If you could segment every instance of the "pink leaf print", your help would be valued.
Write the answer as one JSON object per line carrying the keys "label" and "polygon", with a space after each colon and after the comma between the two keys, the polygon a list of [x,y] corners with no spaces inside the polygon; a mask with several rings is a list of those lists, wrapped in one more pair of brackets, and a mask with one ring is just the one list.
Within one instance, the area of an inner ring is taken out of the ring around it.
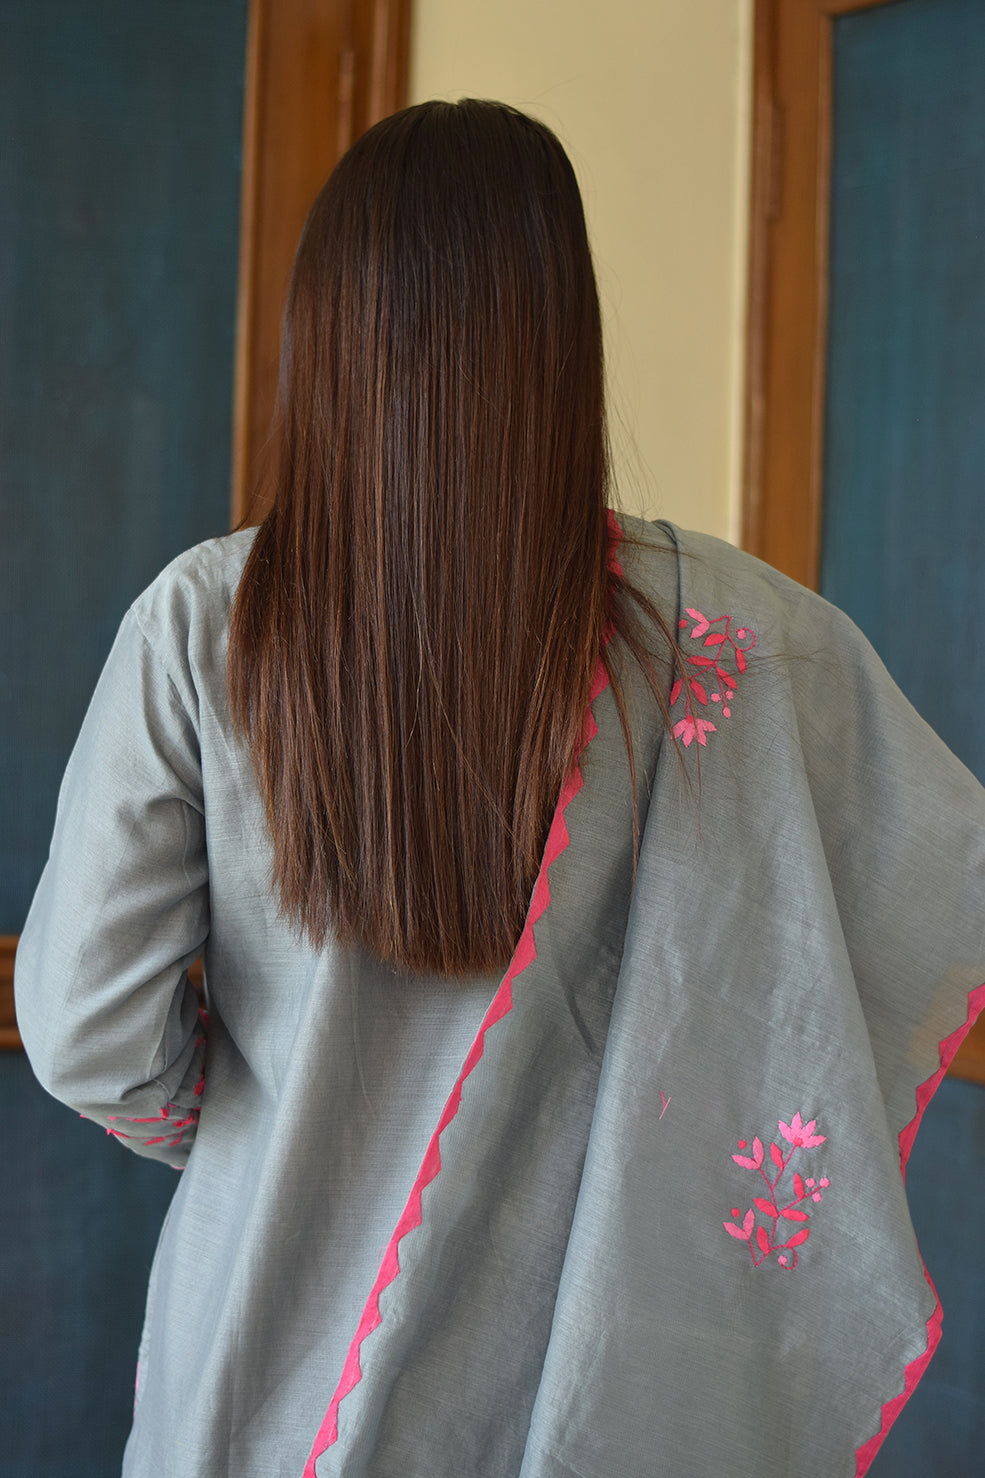
{"label": "pink leaf print", "polygon": [[746,1169],[755,1170],[759,1168],[755,1160],[748,1156],[733,1154],[732,1158],[735,1163],[741,1167]]}
{"label": "pink leaf print", "polygon": [[691,690],[694,695],[703,705],[707,705],[708,699],[707,692],[703,685],[696,679],[692,679],[691,684]]}
{"label": "pink leaf print", "polygon": [[756,1232],[757,1243],[762,1253],[767,1254],[770,1250],[770,1245],[768,1236],[764,1227],[759,1225]]}
{"label": "pink leaf print", "polygon": [[741,1228],[732,1223],[722,1223],[731,1236],[747,1241],[751,1238],[755,1218],[754,1213],[751,1209],[744,1216]]}
{"label": "pink leaf print", "polygon": [[771,1218],[776,1218],[778,1214],[777,1209],[771,1202],[760,1196],[755,1199],[755,1205],[762,1213]]}
{"label": "pink leaf print", "polygon": [[713,658],[696,655],[688,658],[688,664],[700,668],[710,668],[714,666]]}
{"label": "pink leaf print", "polygon": [[788,1219],[798,1221],[804,1221],[808,1220],[807,1214],[801,1210],[789,1207],[780,1210],[780,1216]]}
{"label": "pink leaf print", "polygon": [[705,638],[703,645],[707,647],[720,647],[725,640],[725,633],[713,633]]}
{"label": "pink leaf print", "polygon": [[682,684],[682,679],[678,678],[674,683],[671,689],[669,702],[671,707],[676,703],[680,695]]}
{"label": "pink leaf print", "polygon": [[810,1231],[808,1227],[804,1227],[794,1233],[787,1241],[784,1245],[789,1248],[797,1246],[807,1241]]}
{"label": "pink leaf print", "polygon": [[745,673],[747,664],[744,652],[740,649],[736,648],[735,654],[737,670],[741,673]]}
{"label": "pink leaf print", "polygon": [[804,1182],[799,1173],[795,1173],[793,1181],[795,1193],[798,1199],[802,1199],[805,1194],[805,1187]]}
{"label": "pink leaf print", "polygon": [[771,1155],[774,1165],[778,1170],[782,1170],[784,1162],[782,1153],[775,1142],[771,1140],[770,1149]]}
{"label": "pink leaf print", "polygon": [[688,614],[696,622],[690,634],[692,640],[695,640],[704,635],[709,629],[709,621],[705,618],[701,612],[693,608],[686,608]]}

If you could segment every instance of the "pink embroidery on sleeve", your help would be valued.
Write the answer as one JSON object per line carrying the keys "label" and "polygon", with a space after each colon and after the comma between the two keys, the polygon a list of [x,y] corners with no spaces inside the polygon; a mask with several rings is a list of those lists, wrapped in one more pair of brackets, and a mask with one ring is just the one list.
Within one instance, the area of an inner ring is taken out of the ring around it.
{"label": "pink embroidery on sleeve", "polygon": [[[810,1212],[804,1206],[821,1201],[831,1181],[826,1177],[804,1177],[796,1171],[780,1195],[780,1184],[796,1151],[814,1148],[826,1142],[826,1136],[816,1133],[816,1119],[804,1124],[799,1110],[789,1123],[778,1120],[779,1135],[791,1147],[785,1155],[776,1140],[770,1142],[769,1157],[774,1179],[768,1174],[763,1143],[757,1135],[752,1141],[752,1153],[732,1154],[733,1161],[742,1168],[756,1172],[763,1180],[768,1194],[754,1197],[754,1205],[743,1214],[738,1206],[731,1208],[732,1221],[723,1222],[724,1230],[731,1236],[748,1244],[753,1263],[756,1267],[775,1254],[779,1266],[789,1271],[797,1266],[798,1248],[808,1241]],[[748,1151],[748,1140],[738,1140],[739,1151]],[[757,1214],[762,1218],[757,1225]]]}
{"label": "pink embroidery on sleeve", "polygon": [[[122,1140],[140,1141],[146,1149],[161,1144],[175,1148],[182,1140],[186,1130],[197,1125],[201,1109],[197,1106],[185,1109],[168,1101],[156,1114],[145,1117],[128,1117],[120,1115],[107,1115],[108,1124],[119,1122],[134,1126],[153,1124],[168,1132],[146,1137],[138,1133],[126,1133],[116,1128],[108,1127],[106,1133]],[[194,1046],[195,1050],[206,1047],[207,1039],[205,1033],[208,1023],[207,1013],[200,1009],[198,1014],[202,1031],[196,1038]],[[204,1088],[204,1066],[205,1054],[203,1049],[201,1071],[193,1093],[200,1098]]]}
{"label": "pink embroidery on sleeve", "polygon": [[[170,1147],[177,1146],[183,1138],[186,1129],[197,1124],[200,1116],[200,1110],[196,1107],[186,1111],[174,1104],[168,1102],[158,1114],[148,1118],[128,1118],[124,1116],[112,1115],[107,1116],[110,1121],[138,1125],[154,1123],[167,1128],[168,1133],[145,1137],[139,1134],[128,1134],[111,1127],[106,1129],[107,1134],[125,1140],[139,1141],[146,1148],[160,1144],[166,1144]],[[184,1117],[172,1117],[183,1113]]]}
{"label": "pink embroidery on sleeve", "polygon": [[678,677],[671,688],[670,705],[672,709],[684,695],[684,715],[674,724],[673,734],[687,749],[695,738],[699,745],[706,746],[708,733],[716,732],[717,725],[709,719],[698,716],[698,707],[727,719],[731,717],[731,707],[737,692],[736,673],[744,674],[747,668],[747,656],[756,644],[755,632],[741,625],[733,632],[733,617],[726,615],[708,618],[695,608],[686,608],[687,616],[679,621],[681,631],[691,626],[688,636],[691,641],[701,641],[702,651],[683,656],[688,670],[686,677]]}

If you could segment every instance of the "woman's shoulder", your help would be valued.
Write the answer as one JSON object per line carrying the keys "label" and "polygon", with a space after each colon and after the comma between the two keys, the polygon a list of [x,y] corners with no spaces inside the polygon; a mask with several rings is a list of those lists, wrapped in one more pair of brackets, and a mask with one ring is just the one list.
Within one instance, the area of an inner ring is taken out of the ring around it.
{"label": "woman's shoulder", "polygon": [[148,648],[170,679],[188,710],[199,707],[204,697],[214,707],[224,703],[226,647],[232,603],[256,532],[251,529],[204,541],[174,558],[130,606],[121,626],[117,644],[121,651],[131,651],[136,662],[141,650]]}
{"label": "woman's shoulder", "polygon": [[667,521],[652,522],[619,514],[617,519],[624,535],[619,554],[628,578],[654,599],[667,616],[673,615],[682,626],[695,613],[714,621],[727,614],[760,630],[762,643],[780,651],[815,650],[828,642],[853,644],[864,639],[848,617],[821,596],[731,543],[707,534],[683,529]]}
{"label": "woman's shoulder", "polygon": [[759,587],[763,592],[774,591],[783,597],[797,599],[804,596],[816,599],[811,592],[777,570],[726,540],[704,533],[685,529],[667,520],[649,520],[620,513],[616,517],[623,536],[620,552],[632,561],[635,572],[666,584],[669,554],[677,565],[680,578],[685,582],[722,583],[728,585]]}
{"label": "woman's shoulder", "polygon": [[183,552],[170,562],[133,603],[129,611],[152,646],[170,647],[175,641],[184,646],[193,631],[226,630],[229,613],[256,531],[251,528],[205,541]]}

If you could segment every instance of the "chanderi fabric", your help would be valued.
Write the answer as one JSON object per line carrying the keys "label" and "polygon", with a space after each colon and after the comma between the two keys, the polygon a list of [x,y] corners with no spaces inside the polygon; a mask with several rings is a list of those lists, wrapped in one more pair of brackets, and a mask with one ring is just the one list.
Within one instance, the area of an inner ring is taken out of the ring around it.
{"label": "chanderi fabric", "polygon": [[[672,734],[622,653],[610,651],[629,689],[637,771],[639,859],[626,745],[601,663],[580,754],[559,801],[526,925],[505,978],[447,982],[402,976],[354,950],[308,948],[283,921],[270,888],[270,844],[248,754],[232,732],[224,693],[228,612],[252,535],[238,533],[185,554],[138,600],[123,622],[65,778],[52,851],[17,957],[17,1013],[40,1080],[127,1147],[184,1168],[151,1275],[127,1478],[269,1478],[270,1473],[361,1478],[635,1478],[639,1475],[822,1478],[863,1473],[936,1344],[941,1314],[909,1223],[902,1171],[924,1107],[985,996],[985,792],[908,705],[848,618],[755,560],[711,539],[623,519],[617,559],[677,628],[687,679],[665,665]],[[208,1011],[203,1016],[185,971],[204,949]]]}

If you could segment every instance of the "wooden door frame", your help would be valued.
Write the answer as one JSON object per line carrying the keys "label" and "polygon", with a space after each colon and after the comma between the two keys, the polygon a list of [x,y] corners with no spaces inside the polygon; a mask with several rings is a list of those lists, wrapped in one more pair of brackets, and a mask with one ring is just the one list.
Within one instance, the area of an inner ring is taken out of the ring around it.
{"label": "wooden door frame", "polygon": [[407,104],[411,0],[251,0],[247,53],[233,446],[232,524],[259,521],[267,510],[260,489],[263,455],[276,395],[282,313],[296,246],[311,202],[343,153],[372,124]]}
{"label": "wooden door frame", "polygon": [[838,16],[888,3],[893,0],[756,0],[754,14],[753,144],[742,546],[808,587],[818,588],[826,337],[831,130],[833,23]]}
{"label": "wooden door frame", "polygon": [[[890,0],[756,0],[754,18],[753,152],[751,185],[749,297],[743,500],[743,547],[814,590],[819,584],[822,491],[832,110],[832,45],[836,17],[894,2]],[[953,1075],[985,1084],[985,1014],[964,1041],[949,1070]]]}
{"label": "wooden door frame", "polygon": [[[407,104],[411,0],[250,0],[247,37],[234,397],[231,515],[232,526],[263,514],[263,505],[250,505],[274,406],[283,305],[298,237],[313,198],[343,152],[370,125]],[[17,935],[1,935],[0,940],[0,1050],[21,1048],[14,1011],[13,974]]]}

